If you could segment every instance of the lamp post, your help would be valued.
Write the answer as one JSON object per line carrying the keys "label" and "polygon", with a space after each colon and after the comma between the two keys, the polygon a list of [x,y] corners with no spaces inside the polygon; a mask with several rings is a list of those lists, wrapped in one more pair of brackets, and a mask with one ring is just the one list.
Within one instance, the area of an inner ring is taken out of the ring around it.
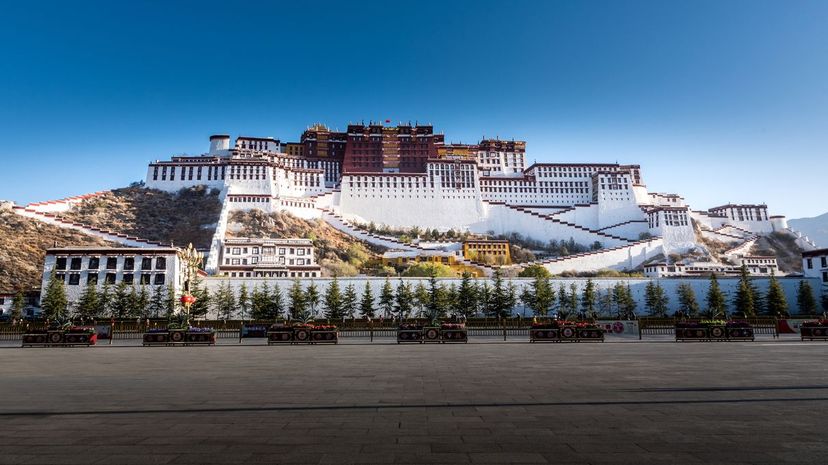
{"label": "lamp post", "polygon": [[195,277],[199,268],[203,262],[203,253],[199,252],[193,247],[191,242],[186,249],[182,249],[177,251],[178,258],[182,261],[183,265],[184,279],[184,288],[182,296],[180,300],[184,307],[185,313],[185,324],[189,327],[190,319],[190,314],[191,306],[195,303],[197,299],[191,292],[191,282]]}

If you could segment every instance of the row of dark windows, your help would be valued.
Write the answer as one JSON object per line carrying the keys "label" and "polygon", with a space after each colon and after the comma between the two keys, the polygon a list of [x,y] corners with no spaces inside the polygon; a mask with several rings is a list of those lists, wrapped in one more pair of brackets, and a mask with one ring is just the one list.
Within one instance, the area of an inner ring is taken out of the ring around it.
{"label": "row of dark windows", "polygon": [[[164,285],[166,282],[166,275],[161,273],[159,274],[149,274],[143,273],[138,275],[138,282],[142,285]],[[80,285],[81,273],[62,273],[55,273],[55,279],[62,281],[69,285]],[[88,273],[85,285],[97,285],[99,281],[99,273]],[[104,282],[108,284],[115,284],[117,281],[117,273],[109,273],[104,274]],[[131,273],[124,273],[122,276],[122,281],[127,284],[135,284],[135,275]]]}
{"label": "row of dark windows", "polygon": [[[68,261],[69,270],[81,270],[82,266],[82,257],[57,257],[55,268],[57,270],[66,270]],[[87,269],[94,270],[100,268],[100,257],[88,257]],[[166,257],[155,257],[155,270],[165,270],[167,265],[166,262]],[[140,270],[152,270],[153,268],[151,257],[142,257]],[[118,257],[106,257],[106,269],[110,270],[117,269]],[[135,269],[135,257],[124,257],[124,264],[123,269],[128,270]]]}
{"label": "row of dark windows", "polygon": [[[822,268],[828,268],[828,257],[822,256],[824,257],[820,257],[821,267]],[[806,261],[806,265],[807,269],[813,269],[813,262],[812,258],[807,258]]]}

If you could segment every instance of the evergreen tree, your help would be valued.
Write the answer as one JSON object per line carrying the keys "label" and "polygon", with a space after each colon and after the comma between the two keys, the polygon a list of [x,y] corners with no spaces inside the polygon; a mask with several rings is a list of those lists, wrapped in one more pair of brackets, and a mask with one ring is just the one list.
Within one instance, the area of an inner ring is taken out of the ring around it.
{"label": "evergreen tree", "polygon": [[470,317],[474,315],[477,307],[477,296],[476,287],[472,281],[471,274],[468,272],[463,272],[461,282],[457,292],[457,296],[455,300],[455,305],[454,312],[465,317]]}
{"label": "evergreen tree", "polygon": [[658,283],[654,281],[649,281],[646,286],[645,291],[645,306],[650,316],[663,318],[667,316],[667,307],[669,300],[662,286]]}
{"label": "evergreen tree", "polygon": [[129,292],[127,301],[128,303],[128,308],[126,313],[126,317],[133,318],[142,316],[139,307],[139,296],[137,288],[134,284],[129,287]]}
{"label": "evergreen tree", "polygon": [[767,297],[767,311],[772,316],[781,318],[789,316],[788,311],[788,304],[781,286],[773,273],[771,273]]}
{"label": "evergreen tree", "polygon": [[621,304],[621,308],[622,314],[625,319],[636,319],[636,312],[637,304],[633,297],[629,284],[624,287],[624,298]]}
{"label": "evergreen tree", "polygon": [[613,312],[613,294],[612,290],[608,288],[603,292],[597,290],[598,300],[598,308],[601,316],[610,317]]}
{"label": "evergreen tree", "polygon": [[115,286],[111,301],[111,311],[112,317],[120,319],[128,317],[132,307],[129,286],[124,281],[120,281]]}
{"label": "evergreen tree", "polygon": [[266,314],[268,319],[277,320],[281,317],[285,310],[283,294],[278,284],[274,284],[273,290],[271,292],[266,305],[267,310]]}
{"label": "evergreen tree", "polygon": [[342,297],[337,277],[335,275],[327,286],[324,297],[325,317],[329,319],[338,320],[342,319]]}
{"label": "evergreen tree", "polygon": [[812,315],[816,313],[816,301],[813,295],[812,289],[809,283],[802,279],[799,283],[797,291],[797,304],[800,314],[807,315]]}
{"label": "evergreen tree", "polygon": [[624,317],[623,312],[623,308],[625,307],[626,295],[626,288],[623,283],[619,281],[613,286],[612,293],[612,300],[614,311],[616,318],[621,319]]}
{"label": "evergreen tree", "polygon": [[390,317],[394,309],[394,300],[395,296],[393,288],[388,278],[386,278],[385,282],[382,287],[380,296],[379,305],[383,315],[386,318]]}
{"label": "evergreen tree", "polygon": [[375,317],[374,304],[374,298],[372,294],[370,283],[366,281],[365,286],[360,302],[360,312],[363,317],[372,319]]}
{"label": "evergreen tree", "polygon": [[592,279],[588,279],[581,296],[581,310],[585,317],[589,319],[594,319],[597,317],[596,308],[596,292],[594,283]]}
{"label": "evergreen tree", "polygon": [[568,320],[571,316],[569,310],[568,303],[569,299],[566,287],[563,283],[560,283],[558,288],[557,295],[558,303],[557,308],[558,318],[562,320]]}
{"label": "evergreen tree", "polygon": [[135,311],[137,315],[145,319],[150,316],[149,303],[150,305],[150,298],[148,290],[146,285],[141,285],[135,299]]}
{"label": "evergreen tree", "polygon": [[490,314],[494,317],[507,317],[511,310],[508,307],[508,297],[506,288],[505,288],[500,270],[496,269],[493,276],[493,281],[490,302]]}
{"label": "evergreen tree", "polygon": [[267,320],[269,316],[270,294],[270,289],[265,281],[261,286],[254,286],[251,297],[251,316],[253,320]]}
{"label": "evergreen tree", "polygon": [[242,320],[245,320],[249,316],[250,306],[250,299],[247,287],[245,283],[242,283],[240,287],[238,296],[237,303],[240,313]]}
{"label": "evergreen tree", "polygon": [[396,289],[394,308],[397,317],[402,320],[408,317],[412,309],[412,293],[408,285],[400,279],[400,281]]}
{"label": "evergreen tree", "polygon": [[342,312],[344,318],[353,318],[354,315],[357,309],[357,305],[358,297],[356,293],[354,283],[349,283],[345,288],[343,295],[342,304]]}
{"label": "evergreen tree", "polygon": [[99,296],[95,284],[87,284],[78,301],[78,315],[83,318],[91,319],[96,317],[100,305],[98,299]]}
{"label": "evergreen tree", "polygon": [[519,298],[516,285],[510,280],[506,287],[506,315],[511,316],[513,312],[519,301]]}
{"label": "evergreen tree", "polygon": [[756,314],[754,298],[755,291],[752,287],[748,277],[748,270],[746,265],[742,264],[740,271],[740,279],[738,288],[733,301],[733,306],[735,311],[743,313],[746,316],[752,316]]}
{"label": "evergreen tree", "polygon": [[305,294],[299,281],[298,280],[294,280],[288,294],[289,302],[290,315],[292,319],[298,319],[303,320],[307,319],[307,305],[305,299]]}
{"label": "evergreen tree", "polygon": [[546,316],[551,308],[555,305],[555,292],[551,285],[549,278],[539,273],[530,285],[525,287],[521,298],[528,307],[532,310],[535,315],[542,316]]}
{"label": "evergreen tree", "polygon": [[220,285],[213,297],[213,304],[218,318],[220,319],[227,320],[232,319],[235,308],[235,299],[233,291],[229,283],[225,282]]}
{"label": "evergreen tree", "polygon": [[62,318],[67,312],[68,301],[66,295],[64,280],[56,278],[54,272],[47,286],[46,292],[41,302],[41,307],[47,319],[53,320]]}
{"label": "evergreen tree", "polygon": [[190,311],[191,317],[198,318],[205,317],[207,314],[210,307],[211,296],[207,288],[202,285],[201,279],[196,278],[191,285],[191,293],[197,299],[192,305]]}
{"label": "evergreen tree", "polygon": [[707,318],[720,318],[727,319],[726,299],[718,283],[715,273],[711,275],[708,291],[706,299],[707,309]]}
{"label": "evergreen tree", "polygon": [[17,291],[13,298],[11,308],[11,318],[18,320],[22,318],[26,303],[24,295],[22,291]]}
{"label": "evergreen tree", "polygon": [[429,300],[429,295],[428,291],[423,283],[423,281],[419,281],[416,287],[413,292],[413,298],[419,314],[421,316],[425,315]]}
{"label": "evergreen tree", "polygon": [[578,294],[578,286],[574,283],[570,283],[570,290],[567,297],[567,308],[571,316],[572,315],[576,315],[578,312],[578,301],[579,303]]}
{"label": "evergreen tree", "polygon": [[477,299],[478,307],[477,313],[480,314],[488,315],[491,302],[491,288],[488,283],[485,279],[478,287],[477,295]]}
{"label": "evergreen tree", "polygon": [[684,316],[693,318],[698,316],[700,310],[698,302],[696,298],[695,293],[691,285],[687,283],[680,283],[677,289],[678,297],[679,310]]}
{"label": "evergreen tree", "polygon": [[166,317],[169,318],[176,313],[178,306],[179,302],[176,295],[175,290],[172,284],[166,286],[164,306],[164,312]]}
{"label": "evergreen tree", "polygon": [[315,318],[317,315],[317,311],[316,307],[320,302],[320,295],[317,287],[314,281],[311,281],[305,291],[305,300],[306,304],[311,316]]}
{"label": "evergreen tree", "polygon": [[149,302],[148,309],[149,315],[153,318],[157,318],[165,313],[166,303],[165,305],[164,287],[159,285],[160,286],[154,286],[153,292]]}

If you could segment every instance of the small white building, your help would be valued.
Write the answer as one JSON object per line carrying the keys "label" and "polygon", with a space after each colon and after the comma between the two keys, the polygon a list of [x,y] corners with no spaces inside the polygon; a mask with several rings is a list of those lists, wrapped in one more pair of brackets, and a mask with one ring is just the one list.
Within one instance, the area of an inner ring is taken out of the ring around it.
{"label": "small white building", "polygon": [[70,306],[76,303],[85,288],[90,284],[100,288],[106,283],[113,286],[122,282],[132,286],[146,286],[150,288],[172,285],[177,295],[183,287],[183,266],[178,257],[176,248],[136,248],[114,247],[47,248],[44,266],[41,290],[41,299],[45,294],[51,277],[62,280],[66,286],[66,293]]}
{"label": "small white building", "polygon": [[708,276],[712,274],[725,277],[733,277],[740,276],[742,262],[746,265],[748,272],[751,276],[769,276],[773,274],[779,276],[779,271],[776,258],[768,256],[744,256],[736,259],[737,265],[730,265],[707,262],[677,263],[657,262],[644,265],[644,276],[655,278],[677,277]]}
{"label": "small white building", "polygon": [[250,238],[226,238],[223,243],[218,269],[218,274],[230,277],[287,277],[291,278],[306,277],[314,278],[321,276],[321,267],[316,263],[314,246],[310,239],[272,239]]}
{"label": "small white building", "polygon": [[814,278],[819,279],[822,284],[823,292],[828,292],[828,248],[824,248],[802,252],[803,268],[803,273],[806,278]]}

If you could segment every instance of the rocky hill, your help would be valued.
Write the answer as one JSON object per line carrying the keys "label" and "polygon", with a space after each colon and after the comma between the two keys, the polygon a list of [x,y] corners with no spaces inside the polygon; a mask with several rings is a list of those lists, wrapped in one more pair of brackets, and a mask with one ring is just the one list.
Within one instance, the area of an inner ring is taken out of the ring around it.
{"label": "rocky hill", "polygon": [[73,230],[64,229],[35,220],[17,215],[9,210],[0,210],[0,292],[8,292],[40,286],[46,248],[56,246],[94,246],[115,245],[94,237],[88,236]]}
{"label": "rocky hill", "polygon": [[177,193],[169,193],[137,186],[117,189],[84,201],[62,215],[83,224],[95,226],[141,238],[164,243],[172,243],[183,246],[191,242],[198,248],[209,248],[221,208],[217,190],[208,190],[202,186],[190,189],[183,189]]}
{"label": "rocky hill", "polygon": [[334,228],[322,220],[304,220],[285,212],[268,214],[259,210],[235,211],[229,217],[226,237],[279,238],[306,238],[312,240],[316,249],[317,261],[322,266],[324,275],[353,276],[361,271],[371,274],[369,269],[378,265],[375,255],[383,250],[366,244]]}
{"label": "rocky hill", "polygon": [[781,272],[788,273],[802,272],[802,259],[801,255],[802,251],[796,243],[794,238],[788,234],[776,233],[761,236],[751,250],[751,254],[760,255],[772,255],[776,256],[778,265]]}

